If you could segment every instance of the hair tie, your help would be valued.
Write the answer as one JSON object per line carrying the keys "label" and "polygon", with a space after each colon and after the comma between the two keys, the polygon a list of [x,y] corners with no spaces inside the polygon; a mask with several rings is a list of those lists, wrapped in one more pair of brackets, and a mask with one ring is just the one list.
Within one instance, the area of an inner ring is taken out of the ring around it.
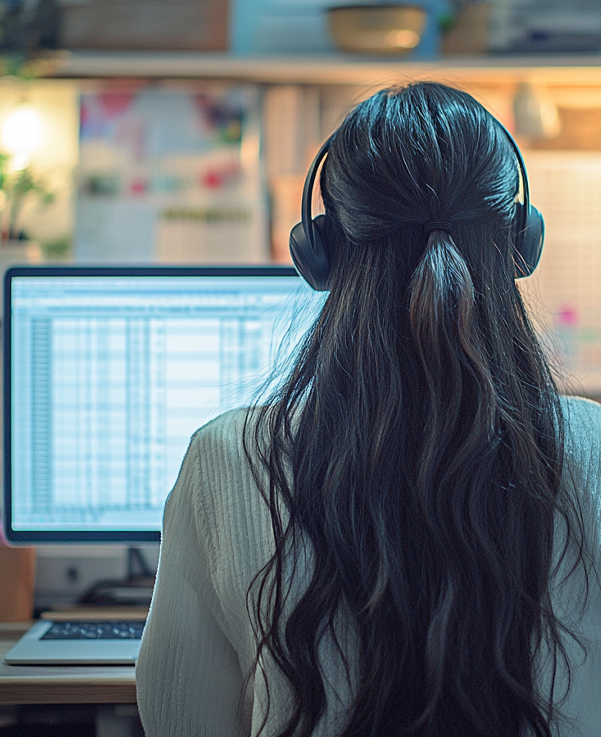
{"label": "hair tie", "polygon": [[436,230],[440,230],[445,231],[450,234],[452,234],[452,225],[450,221],[444,220],[439,220],[437,221],[430,221],[424,224],[423,227],[426,236],[429,236],[432,231]]}

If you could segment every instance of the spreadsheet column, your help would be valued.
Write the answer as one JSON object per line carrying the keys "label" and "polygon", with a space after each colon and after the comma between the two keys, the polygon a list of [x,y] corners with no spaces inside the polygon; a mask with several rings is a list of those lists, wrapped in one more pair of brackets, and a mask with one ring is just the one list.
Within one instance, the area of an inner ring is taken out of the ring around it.
{"label": "spreadsheet column", "polygon": [[31,325],[31,418],[32,457],[31,477],[32,506],[36,513],[44,514],[51,510],[53,500],[51,473],[53,435],[50,420],[52,414],[51,399],[51,321],[47,319],[32,319]]}
{"label": "spreadsheet column", "polygon": [[71,509],[73,515],[84,520],[94,519],[100,510],[123,505],[123,466],[125,462],[125,370],[125,321],[113,321],[109,326],[106,321],[91,318],[84,320],[54,320],[53,325],[53,432],[55,439],[53,474],[55,481],[55,504],[65,510]]}

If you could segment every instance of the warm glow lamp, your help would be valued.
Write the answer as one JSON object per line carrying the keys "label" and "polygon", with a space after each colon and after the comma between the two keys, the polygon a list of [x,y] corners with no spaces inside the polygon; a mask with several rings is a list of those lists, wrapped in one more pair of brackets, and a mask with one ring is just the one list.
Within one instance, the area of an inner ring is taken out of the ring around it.
{"label": "warm glow lamp", "polygon": [[29,104],[19,104],[6,119],[2,128],[2,140],[4,148],[13,158],[12,165],[15,170],[22,169],[28,165],[31,156],[40,143],[42,135],[42,121],[36,109]]}

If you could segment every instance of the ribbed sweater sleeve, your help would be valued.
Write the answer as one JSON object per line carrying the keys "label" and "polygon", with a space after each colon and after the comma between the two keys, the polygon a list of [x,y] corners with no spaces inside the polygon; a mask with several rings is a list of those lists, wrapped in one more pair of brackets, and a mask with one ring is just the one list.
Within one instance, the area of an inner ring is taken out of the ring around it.
{"label": "ribbed sweater sleeve", "polygon": [[[241,699],[243,677],[238,653],[224,631],[229,629],[214,583],[216,552],[212,543],[217,531],[208,527],[215,501],[205,475],[220,478],[220,486],[236,483],[231,477],[239,475],[224,452],[214,453],[215,440],[209,427],[201,431],[193,438],[181,468],[178,480],[165,506],[158,576],[136,670],[138,703],[146,737],[236,737],[249,734],[248,721],[243,718]],[[221,549],[220,556],[227,556],[227,549]]]}

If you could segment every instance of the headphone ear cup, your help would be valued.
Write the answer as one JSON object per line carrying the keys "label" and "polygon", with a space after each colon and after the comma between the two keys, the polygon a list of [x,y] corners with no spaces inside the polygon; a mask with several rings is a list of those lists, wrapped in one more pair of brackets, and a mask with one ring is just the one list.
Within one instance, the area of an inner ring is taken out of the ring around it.
{"label": "headphone ear cup", "polygon": [[[516,278],[528,277],[533,273],[539,262],[542,252],[544,240],[544,218],[538,209],[530,204],[525,220],[525,225],[523,231],[514,233],[514,242],[517,253],[516,264]],[[524,222],[523,210],[526,206],[518,202],[516,208],[515,223]]]}
{"label": "headphone ear cup", "polygon": [[303,223],[299,223],[291,230],[289,243],[291,255],[296,269],[312,288],[318,291],[327,291],[330,272],[330,263],[327,246],[326,227],[326,215],[320,215],[310,221],[311,234],[307,234]]}

